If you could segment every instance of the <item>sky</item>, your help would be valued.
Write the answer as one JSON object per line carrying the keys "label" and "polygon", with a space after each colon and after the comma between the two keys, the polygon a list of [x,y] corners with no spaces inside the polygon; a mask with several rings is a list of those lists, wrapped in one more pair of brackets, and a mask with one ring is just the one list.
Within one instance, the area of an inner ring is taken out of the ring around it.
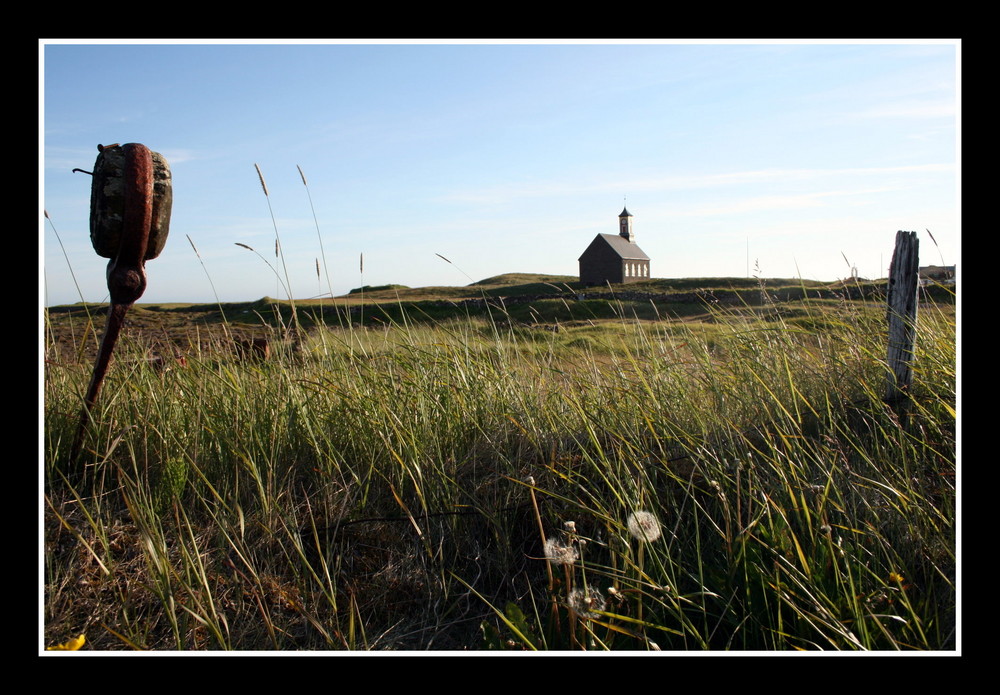
{"label": "sky", "polygon": [[362,285],[462,285],[507,272],[579,275],[578,258],[598,233],[616,234],[623,206],[632,214],[636,242],[650,257],[653,278],[775,277],[830,281],[851,276],[886,277],[897,230],[918,231],[921,265],[956,265],[960,250],[960,42],[549,42],[105,43],[42,40],[40,44],[40,296],[44,306],[107,301],[106,261],[94,252],[89,239],[90,176],[72,169],[92,170],[100,144],[139,142],[167,157],[174,180],[169,239],[161,256],[146,263],[148,287],[140,303],[253,301],[265,296],[300,299],[343,294]]}

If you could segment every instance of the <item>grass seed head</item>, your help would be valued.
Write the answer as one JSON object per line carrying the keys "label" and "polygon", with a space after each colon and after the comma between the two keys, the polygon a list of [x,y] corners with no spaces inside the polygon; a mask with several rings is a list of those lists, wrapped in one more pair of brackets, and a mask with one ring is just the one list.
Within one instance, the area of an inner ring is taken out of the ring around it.
{"label": "grass seed head", "polygon": [[266,197],[269,197],[268,190],[261,170],[259,166],[255,163],[254,165],[258,174],[261,185]]}

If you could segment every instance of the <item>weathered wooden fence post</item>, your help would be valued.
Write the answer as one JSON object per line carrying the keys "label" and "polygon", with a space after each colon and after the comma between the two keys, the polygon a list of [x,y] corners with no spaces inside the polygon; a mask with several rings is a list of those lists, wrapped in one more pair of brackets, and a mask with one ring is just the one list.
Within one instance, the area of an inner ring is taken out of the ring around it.
{"label": "weathered wooden fence post", "polygon": [[908,231],[897,231],[895,246],[889,272],[887,297],[888,311],[888,353],[887,358],[889,370],[885,402],[896,407],[898,413],[904,409],[908,400],[912,374],[911,363],[913,354],[917,312],[917,289],[919,269],[919,244],[916,232]]}

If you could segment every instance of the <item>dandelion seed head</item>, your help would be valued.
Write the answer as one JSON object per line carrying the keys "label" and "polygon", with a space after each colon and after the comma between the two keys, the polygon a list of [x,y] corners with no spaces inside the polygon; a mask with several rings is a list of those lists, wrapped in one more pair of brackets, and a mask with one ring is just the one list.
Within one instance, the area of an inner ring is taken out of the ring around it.
{"label": "dandelion seed head", "polygon": [[578,559],[579,555],[577,550],[573,545],[567,544],[563,544],[554,538],[550,538],[545,541],[544,548],[544,553],[547,560],[552,563],[564,565],[571,565]]}
{"label": "dandelion seed head", "polygon": [[606,603],[605,599],[600,590],[594,588],[586,587],[573,589],[567,596],[567,607],[581,617],[597,617],[597,611],[605,611]]}
{"label": "dandelion seed head", "polygon": [[634,538],[648,542],[652,542],[658,539],[662,533],[660,524],[656,517],[651,513],[647,511],[637,511],[630,515],[627,522],[628,531]]}

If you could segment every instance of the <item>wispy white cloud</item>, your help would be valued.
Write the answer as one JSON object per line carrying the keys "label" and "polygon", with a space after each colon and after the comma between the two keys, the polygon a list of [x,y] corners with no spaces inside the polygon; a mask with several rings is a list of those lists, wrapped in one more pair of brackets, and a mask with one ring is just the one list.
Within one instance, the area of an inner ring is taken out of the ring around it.
{"label": "wispy white cloud", "polygon": [[679,176],[664,178],[651,178],[630,182],[628,186],[634,186],[646,190],[675,190],[709,188],[722,186],[766,183],[773,184],[799,182],[810,180],[846,177],[855,178],[859,177],[925,173],[949,173],[955,170],[954,164],[928,164],[893,167],[868,167],[825,169],[768,169],[752,170],[696,176]]}
{"label": "wispy white cloud", "polygon": [[195,150],[189,149],[169,149],[161,153],[172,166],[177,164],[200,159]]}
{"label": "wispy white cloud", "polygon": [[[573,182],[564,180],[508,184],[471,189],[457,189],[441,195],[436,199],[441,202],[480,204],[508,204],[516,200],[532,198],[550,198],[573,195],[606,194],[610,192],[667,191],[693,190],[756,184],[799,184],[811,180],[848,178],[857,179],[876,176],[939,173],[954,173],[955,165],[951,163],[887,167],[824,169],[765,169],[690,176],[646,177],[627,180],[596,180]],[[829,193],[818,191],[793,198],[821,197]],[[863,188],[850,193],[871,192],[878,189]]]}
{"label": "wispy white cloud", "polygon": [[908,101],[884,103],[873,107],[845,114],[844,119],[849,120],[894,119],[901,119],[952,118],[956,116],[956,106],[953,100],[908,100]]}
{"label": "wispy white cloud", "polygon": [[68,172],[75,168],[84,168],[90,171],[98,153],[96,146],[92,148],[76,147],[72,148],[62,147],[46,147],[44,159],[44,169],[59,170]]}
{"label": "wispy white cloud", "polygon": [[900,187],[878,187],[852,190],[819,191],[796,195],[773,195],[751,196],[712,202],[691,207],[675,209],[672,215],[680,217],[690,217],[707,218],[720,215],[742,214],[767,211],[772,212],[822,207],[828,199],[889,192]]}

